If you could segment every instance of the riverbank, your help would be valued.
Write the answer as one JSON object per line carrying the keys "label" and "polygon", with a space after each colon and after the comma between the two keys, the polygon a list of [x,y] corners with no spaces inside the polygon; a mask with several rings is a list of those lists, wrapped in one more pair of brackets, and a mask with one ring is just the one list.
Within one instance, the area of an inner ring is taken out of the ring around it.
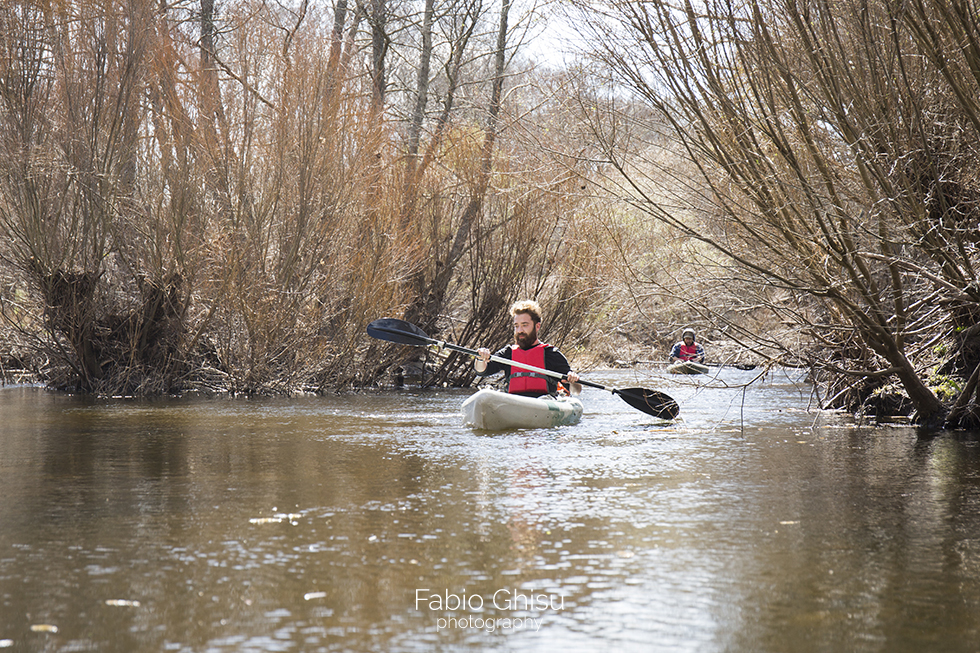
{"label": "riverbank", "polygon": [[[913,406],[901,385],[877,378],[857,379],[822,372],[816,376],[818,383],[815,394],[817,404],[885,424],[916,421]],[[170,391],[129,393],[124,396],[288,396],[302,394],[316,395],[339,390],[328,383],[297,380],[291,384],[278,383],[264,386],[258,391],[241,392],[227,373],[210,364],[202,364],[196,369],[186,371]],[[574,368],[582,373],[593,373],[617,369],[633,369],[639,372],[653,372],[667,365],[668,344],[651,345],[617,338],[600,346],[566,350]],[[970,430],[980,428],[980,412],[975,406],[962,401],[963,394],[973,390],[953,365],[946,365],[945,373],[930,376],[931,387],[946,407],[943,416],[953,415],[956,420],[941,420],[928,426],[928,430],[949,428]],[[763,376],[767,370],[783,368],[805,370],[806,366],[796,359],[767,359],[734,341],[721,339],[704,339],[703,343],[708,353],[706,363],[715,371],[727,368],[756,371]],[[73,393],[73,389],[57,382],[63,375],[46,360],[31,356],[23,348],[0,357],[0,385],[41,385],[54,390]],[[410,387],[423,385],[443,359],[438,357],[426,359],[390,359],[378,368],[384,370],[368,387]],[[156,387],[163,388],[167,384],[160,382]],[[366,386],[350,385],[349,389]],[[832,392],[826,388],[839,388]]]}

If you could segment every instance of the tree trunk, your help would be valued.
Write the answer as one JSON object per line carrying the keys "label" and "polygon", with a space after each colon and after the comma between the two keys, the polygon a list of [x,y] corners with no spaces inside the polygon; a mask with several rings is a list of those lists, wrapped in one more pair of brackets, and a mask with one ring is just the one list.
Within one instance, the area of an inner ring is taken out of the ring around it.
{"label": "tree trunk", "polygon": [[372,0],[372,11],[370,23],[372,30],[372,116],[379,116],[383,110],[387,85],[386,72],[386,58],[389,41],[387,30],[387,0]]}
{"label": "tree trunk", "polygon": [[418,324],[426,331],[433,331],[437,321],[445,306],[447,293],[458,263],[465,252],[472,228],[482,213],[493,170],[493,157],[497,134],[506,64],[506,51],[509,21],[510,0],[503,0],[501,7],[495,56],[494,75],[491,88],[491,95],[482,147],[479,174],[457,228],[449,250],[444,258],[436,263],[436,271],[427,288],[417,288],[413,303],[406,312],[406,320]]}

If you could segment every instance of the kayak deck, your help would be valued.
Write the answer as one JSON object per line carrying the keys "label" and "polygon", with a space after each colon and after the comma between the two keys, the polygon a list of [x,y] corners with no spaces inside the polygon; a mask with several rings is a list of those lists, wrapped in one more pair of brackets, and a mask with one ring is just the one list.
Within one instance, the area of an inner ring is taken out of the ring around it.
{"label": "kayak deck", "polygon": [[708,366],[694,361],[682,361],[671,365],[667,369],[668,373],[675,374],[703,374],[708,372],[709,370]]}
{"label": "kayak deck", "polygon": [[491,389],[482,389],[464,401],[461,409],[465,424],[474,428],[486,430],[501,430],[527,428],[549,428],[557,426],[576,424],[583,414],[583,403],[575,397],[554,397],[548,396],[534,398],[511,394]]}

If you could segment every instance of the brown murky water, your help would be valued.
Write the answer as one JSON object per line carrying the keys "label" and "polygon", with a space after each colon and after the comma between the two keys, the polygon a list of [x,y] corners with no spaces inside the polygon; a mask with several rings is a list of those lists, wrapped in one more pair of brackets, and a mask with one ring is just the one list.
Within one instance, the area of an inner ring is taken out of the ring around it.
{"label": "brown murky water", "polygon": [[456,411],[469,391],[412,391],[271,400],[87,401],[29,388],[0,388],[0,647],[20,651],[699,651],[976,651],[980,645],[980,449],[975,438],[949,434],[921,441],[910,428],[861,428],[840,417],[807,411],[810,389],[779,374],[738,390],[755,373],[724,369],[714,378],[636,377],[633,372],[592,373],[587,378],[610,386],[644,385],[670,393],[681,402],[683,422],[659,424],[606,392],[585,390],[585,419],[576,427],[489,435],[464,428]]}

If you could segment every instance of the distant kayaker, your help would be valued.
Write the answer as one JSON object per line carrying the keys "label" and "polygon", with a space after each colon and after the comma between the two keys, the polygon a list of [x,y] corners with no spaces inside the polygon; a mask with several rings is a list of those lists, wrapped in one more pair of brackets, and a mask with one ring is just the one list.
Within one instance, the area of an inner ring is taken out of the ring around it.
{"label": "distant kayaker", "polygon": [[696,334],[693,328],[687,327],[682,332],[682,340],[676,343],[673,347],[670,356],[670,362],[674,363],[678,361],[693,361],[704,364],[705,352],[701,344],[696,342]]}
{"label": "distant kayaker", "polygon": [[[576,383],[579,378],[577,374],[571,371],[569,363],[563,354],[554,347],[539,340],[539,333],[541,325],[541,308],[535,301],[526,300],[515,303],[510,310],[514,320],[514,336],[515,344],[503,347],[493,355],[565,375],[570,383]],[[489,360],[492,352],[486,348],[481,348],[477,350],[479,356],[474,363],[478,376],[489,376],[503,371],[508,373],[508,393],[534,397],[557,393],[559,379]]]}

